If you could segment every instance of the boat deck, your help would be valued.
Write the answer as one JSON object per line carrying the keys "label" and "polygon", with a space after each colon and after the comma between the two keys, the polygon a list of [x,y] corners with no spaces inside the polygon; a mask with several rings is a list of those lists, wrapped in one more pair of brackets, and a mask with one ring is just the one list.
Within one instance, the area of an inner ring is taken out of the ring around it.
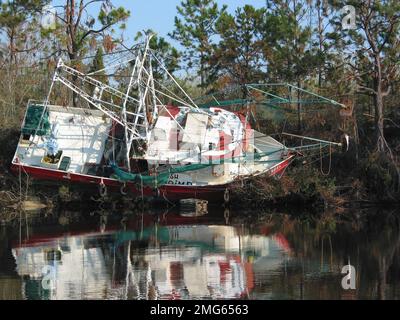
{"label": "boat deck", "polygon": [[46,150],[41,146],[49,137],[36,135],[31,135],[29,141],[20,139],[16,153],[16,155],[23,164],[36,167],[43,167],[57,170],[63,157],[70,157],[70,164],[67,171],[75,173],[86,173],[88,167],[101,163],[107,138],[111,127],[111,119],[104,117],[101,111],[76,108],[69,108],[58,106],[49,106],[49,121],[51,125],[57,124],[56,140],[58,144],[58,148],[62,153],[60,161],[56,164],[43,163],[43,158],[46,154]]}

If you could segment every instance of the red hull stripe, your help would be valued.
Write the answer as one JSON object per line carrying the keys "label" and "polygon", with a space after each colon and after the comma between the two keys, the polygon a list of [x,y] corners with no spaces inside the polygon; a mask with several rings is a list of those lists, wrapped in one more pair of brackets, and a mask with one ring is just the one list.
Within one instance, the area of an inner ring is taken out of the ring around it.
{"label": "red hull stripe", "polygon": [[[115,179],[114,179],[67,172],[45,168],[35,167],[13,163],[10,168],[14,173],[18,173],[20,169],[34,178],[40,180],[45,180],[76,183],[79,184],[90,184],[94,186],[97,186],[103,183],[113,191],[119,192],[120,187],[125,184]],[[164,197],[170,200],[175,200],[193,198],[211,200],[221,200],[224,192],[226,188],[229,188],[229,184],[223,184],[223,185],[197,186],[161,185],[158,190],[145,186],[143,189],[143,196],[148,197]],[[272,168],[266,174],[272,176],[280,173],[290,164],[291,160],[294,156],[290,156]],[[126,185],[134,195],[141,196],[142,194],[141,190],[132,182],[127,182]]]}

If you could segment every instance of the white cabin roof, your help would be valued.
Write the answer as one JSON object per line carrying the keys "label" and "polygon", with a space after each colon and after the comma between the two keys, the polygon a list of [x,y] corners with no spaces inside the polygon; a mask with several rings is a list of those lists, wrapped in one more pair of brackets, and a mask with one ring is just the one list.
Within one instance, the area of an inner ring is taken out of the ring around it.
{"label": "white cabin roof", "polygon": [[[51,125],[57,124],[57,130],[56,139],[60,151],[62,151],[62,157],[67,156],[71,158],[71,162],[68,171],[76,173],[81,173],[86,163],[91,164],[100,164],[104,151],[105,143],[111,127],[111,119],[104,117],[100,111],[94,110],[74,108],[69,108],[58,106],[49,106],[49,121]],[[33,166],[43,166],[42,159],[47,154],[45,148],[36,146],[43,143],[47,138],[36,135],[30,138],[30,142],[33,142],[30,147],[28,143],[19,143],[17,151],[17,155],[23,164]]]}

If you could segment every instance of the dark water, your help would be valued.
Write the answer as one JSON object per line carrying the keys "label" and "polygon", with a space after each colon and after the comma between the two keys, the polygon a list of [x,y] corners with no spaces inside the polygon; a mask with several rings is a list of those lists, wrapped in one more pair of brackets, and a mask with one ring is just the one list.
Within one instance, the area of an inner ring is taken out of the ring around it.
{"label": "dark water", "polygon": [[[327,212],[316,216],[309,214],[290,214],[278,212],[239,212],[217,209],[200,216],[174,208],[167,211],[160,210],[123,214],[103,210],[91,213],[66,211],[58,213],[43,213],[32,219],[26,219],[24,214],[10,226],[0,226],[0,299],[257,299],[400,299],[400,251],[399,212],[378,210],[360,211],[347,213]],[[342,267],[350,263],[355,269],[355,290],[342,288]]]}

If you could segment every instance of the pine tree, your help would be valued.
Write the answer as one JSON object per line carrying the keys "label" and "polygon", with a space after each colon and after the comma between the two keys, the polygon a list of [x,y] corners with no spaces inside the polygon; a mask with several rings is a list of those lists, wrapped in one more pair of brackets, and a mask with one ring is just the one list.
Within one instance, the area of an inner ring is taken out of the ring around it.
{"label": "pine tree", "polygon": [[90,73],[96,72],[95,73],[94,77],[98,80],[104,83],[107,83],[107,78],[104,71],[101,71],[104,69],[104,65],[103,58],[104,55],[102,47],[99,47],[96,51],[96,52],[89,70],[89,74]]}
{"label": "pine tree", "polygon": [[215,28],[215,24],[220,15],[226,10],[226,6],[218,7],[216,0],[187,0],[182,2],[177,8],[179,16],[175,16],[175,30],[168,35],[176,40],[186,49],[183,55],[183,60],[186,64],[188,70],[195,69],[200,79],[200,86],[204,87],[208,84],[209,64],[209,60],[212,49],[212,38],[216,33]]}
{"label": "pine tree", "polygon": [[29,19],[37,18],[45,5],[50,1],[48,0],[13,0],[15,1],[0,2],[0,31],[4,34],[7,41],[8,52],[10,57],[9,61],[17,64],[17,57],[18,53],[28,52],[38,47],[39,43],[33,44],[28,40],[28,33],[32,31],[32,27],[38,27],[32,21],[28,22]]}
{"label": "pine tree", "polygon": [[[246,5],[242,8],[237,8],[234,15],[224,12],[218,20],[216,24],[216,29],[221,39],[214,49],[211,60],[214,74],[221,75],[228,75],[232,83],[240,85],[264,79],[265,75],[263,71],[264,64],[262,53],[263,44],[261,31],[265,13],[265,9],[256,9],[252,6]],[[247,93],[244,90],[243,94]]]}
{"label": "pine tree", "polygon": [[[58,37],[59,42],[62,46],[61,51],[66,52],[69,58],[71,65],[79,69],[81,60],[87,52],[89,47],[89,41],[101,38],[109,43],[114,27],[119,26],[123,29],[125,28],[124,22],[129,18],[130,12],[121,7],[114,7],[110,0],[101,0],[97,1],[83,0],[67,0],[63,13],[57,15],[57,29],[51,32]],[[87,14],[90,6],[94,7],[95,3],[101,3],[101,7],[96,20],[94,17]],[[73,104],[76,108],[78,104],[78,96],[73,92]],[[76,84],[77,79],[73,76],[72,81]]]}
{"label": "pine tree", "polygon": [[263,31],[264,49],[264,56],[268,64],[268,75],[271,81],[298,83],[303,77],[309,73],[315,62],[309,46],[311,37],[311,29],[307,23],[306,7],[303,0],[276,0],[268,7]]}
{"label": "pine tree", "polygon": [[[318,57],[312,49],[311,40],[312,29],[307,22],[307,0],[275,0],[267,6],[267,12],[264,27],[264,55],[267,62],[268,76],[270,81],[275,82],[287,82],[302,87],[305,79],[311,75],[318,66]],[[302,105],[297,102],[298,126],[298,130],[301,131],[303,127],[302,120]],[[299,92],[296,100],[300,100]]]}
{"label": "pine tree", "polygon": [[39,21],[42,10],[48,1],[42,0],[16,0],[12,1],[0,1],[0,45],[1,49],[0,74],[0,111],[2,115],[0,121],[1,125],[5,124],[10,125],[18,121],[23,107],[28,99],[32,98],[36,95],[40,97],[40,82],[42,74],[36,70],[32,68],[37,62],[36,55],[41,53],[42,47],[42,42],[40,36],[40,26]]}
{"label": "pine tree", "polygon": [[375,110],[376,149],[381,153],[391,152],[384,135],[384,121],[385,109],[384,98],[389,95],[394,80],[398,78],[399,70],[398,63],[400,47],[400,2],[397,0],[380,0],[356,1],[335,1],[332,6],[338,11],[346,5],[350,5],[354,6],[356,14],[355,18],[356,28],[352,30],[342,29],[342,16],[336,20],[337,27],[336,31],[340,36],[343,41],[346,51],[350,53],[346,59],[347,64],[352,68],[354,77],[358,82],[358,87],[360,91],[368,93],[373,97]]}

